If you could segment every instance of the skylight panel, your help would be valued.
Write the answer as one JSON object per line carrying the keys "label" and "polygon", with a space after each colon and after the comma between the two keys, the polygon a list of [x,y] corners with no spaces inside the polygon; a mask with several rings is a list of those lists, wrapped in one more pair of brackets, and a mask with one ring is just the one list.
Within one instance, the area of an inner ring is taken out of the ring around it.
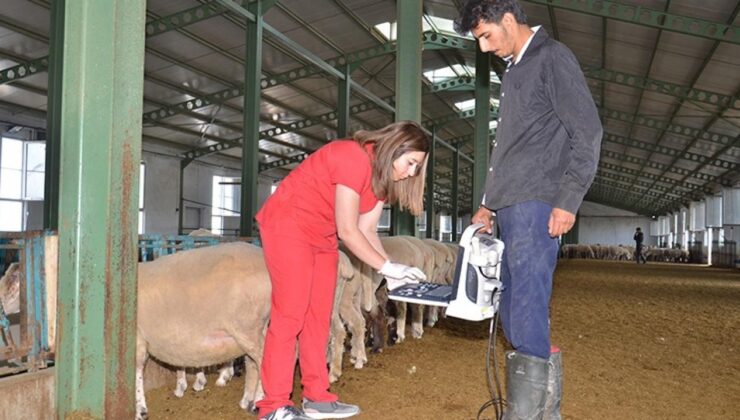
{"label": "skylight panel", "polygon": [[[386,40],[393,41],[397,39],[397,22],[384,22],[374,26],[376,30],[384,36]],[[422,32],[433,29],[425,19],[422,23]]]}
{"label": "skylight panel", "polygon": [[456,102],[455,105],[458,109],[460,111],[465,111],[471,109],[475,107],[475,98],[459,102]]}
{"label": "skylight panel", "polygon": [[440,68],[422,73],[430,82],[434,83],[456,77],[470,75],[471,67],[458,64],[453,64],[455,65]]}
{"label": "skylight panel", "polygon": [[[474,108],[475,106],[475,98],[459,102],[456,102],[455,105],[458,109],[460,111],[466,111]],[[499,104],[499,100],[494,98],[491,98],[489,102],[491,106],[497,107]]]}

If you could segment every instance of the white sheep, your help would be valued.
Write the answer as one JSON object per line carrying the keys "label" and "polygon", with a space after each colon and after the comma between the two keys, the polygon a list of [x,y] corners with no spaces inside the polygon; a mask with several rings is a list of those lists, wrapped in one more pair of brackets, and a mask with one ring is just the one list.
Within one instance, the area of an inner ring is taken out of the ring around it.
{"label": "white sheep", "polygon": [[[450,266],[453,262],[453,257],[448,247],[436,240],[428,238],[422,240],[424,244],[430,247],[434,255],[434,275],[429,279],[432,283],[443,284],[451,284],[446,275],[449,273]],[[429,327],[433,327],[439,319],[440,306],[427,306],[426,311],[426,325]]]}
{"label": "white sheep", "polygon": [[[426,259],[427,256],[417,244],[411,242],[404,237],[398,236],[393,237],[384,237],[380,238],[383,247],[392,261],[415,267],[419,267],[427,274],[429,263]],[[399,343],[405,340],[405,327],[407,307],[405,302],[395,302],[398,312],[396,318],[396,342]],[[412,333],[415,338],[420,338],[423,333],[423,329],[420,319],[414,318],[412,325]],[[383,278],[380,274],[372,273],[373,284],[377,285],[373,290],[377,290]],[[419,309],[417,304],[414,309]]]}
{"label": "white sheep", "polygon": [[362,368],[367,361],[364,346],[365,324],[360,308],[362,286],[360,272],[354,267],[358,261],[354,256],[349,256],[345,252],[339,251],[339,258],[337,274],[337,283],[331,323],[331,331],[327,355],[330,367],[329,372],[330,383],[336,382],[342,374],[342,359],[345,348],[344,344],[347,333],[345,325],[352,335],[352,345],[351,360],[357,369]]}
{"label": "white sheep", "polygon": [[261,363],[265,333],[269,317],[271,285],[262,250],[253,245],[241,241],[195,249],[161,257],[151,262],[140,263],[138,269],[138,291],[136,357],[136,419],[145,419],[148,415],[144,393],[143,374],[144,365],[150,355],[169,365],[183,367],[205,367],[224,363],[245,354],[245,390],[239,406],[253,411],[255,401],[262,398],[263,393],[259,381],[259,367]]}
{"label": "white sheep", "polygon": [[20,268],[17,262],[11,263],[0,281],[0,302],[6,315],[14,314],[20,312],[20,300],[19,296],[20,292]]}
{"label": "white sheep", "polygon": [[[232,360],[219,369],[219,375],[215,385],[219,386],[225,386],[233,377],[235,373],[233,362]],[[174,391],[174,395],[179,398],[183,397],[188,387],[186,372],[183,368],[176,371],[176,387]],[[204,389],[207,383],[207,379],[203,370],[198,370],[195,375],[195,379],[193,383],[193,390],[198,392]],[[209,229],[199,228],[190,232],[187,236],[198,237],[220,237],[220,235],[215,234]]]}

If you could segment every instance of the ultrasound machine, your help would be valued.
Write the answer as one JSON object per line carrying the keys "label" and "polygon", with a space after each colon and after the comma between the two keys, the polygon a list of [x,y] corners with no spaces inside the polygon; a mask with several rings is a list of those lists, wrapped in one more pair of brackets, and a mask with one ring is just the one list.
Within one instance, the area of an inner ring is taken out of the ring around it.
{"label": "ultrasound machine", "polygon": [[502,284],[500,280],[501,260],[505,243],[482,230],[483,224],[479,223],[471,225],[465,229],[460,240],[453,282],[451,285],[423,282],[405,285],[388,292],[389,299],[418,304],[446,307],[446,315],[466,320],[477,321],[492,318],[498,309]]}

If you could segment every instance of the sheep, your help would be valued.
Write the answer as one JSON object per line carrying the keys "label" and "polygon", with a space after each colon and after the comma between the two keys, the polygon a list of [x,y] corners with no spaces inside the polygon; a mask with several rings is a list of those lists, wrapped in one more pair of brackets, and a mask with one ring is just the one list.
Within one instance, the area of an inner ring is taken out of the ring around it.
{"label": "sheep", "polygon": [[17,262],[11,263],[0,281],[0,303],[6,315],[14,314],[20,312],[20,268]]}
{"label": "sheep", "polygon": [[452,255],[452,262],[450,266],[448,271],[447,276],[449,283],[454,283],[454,278],[457,265],[458,259],[460,252],[460,248],[459,244],[451,243],[442,243],[448,248],[448,252]]}
{"label": "sheep", "polygon": [[[427,275],[427,272],[422,267],[429,263],[425,260],[425,255],[418,245],[407,240],[407,238],[397,236],[395,237],[384,237],[380,238],[383,247],[387,253],[391,260],[411,266],[420,267]],[[405,340],[405,331],[406,305],[402,302],[395,302],[398,309],[398,315],[396,319],[396,333],[397,337],[396,342],[399,343]],[[416,324],[413,325],[412,333],[415,338],[421,338],[421,323],[415,319]],[[374,289],[376,291],[382,281],[382,275],[373,272],[373,284],[377,285]]]}
{"label": "sheep", "polygon": [[[219,375],[215,385],[219,386],[225,386],[233,377],[235,373],[233,362],[232,360],[219,369]],[[186,373],[185,369],[178,369],[176,372],[176,387],[174,391],[174,395],[179,398],[183,397],[188,387]],[[193,390],[198,392],[204,389],[207,383],[207,379],[203,370],[198,370],[195,375],[195,380],[193,384]],[[198,237],[218,237],[220,236],[207,229],[199,228],[190,232],[187,236]]]}
{"label": "sheep", "polygon": [[[439,242],[433,239],[423,239],[422,242],[432,249],[434,256],[434,270],[433,277],[429,278],[432,283],[445,284],[449,284],[449,283],[446,277],[453,259],[451,253],[448,252],[448,248]],[[428,327],[432,327],[438,322],[440,307],[436,306],[428,306],[426,309],[426,324]]]}
{"label": "sheep", "polygon": [[[433,249],[429,244],[418,238],[411,236],[400,236],[418,248],[422,252],[423,264],[418,266],[424,273],[428,281],[433,281],[435,274],[435,269],[437,265],[436,260],[436,255]],[[412,311],[412,336],[418,339],[423,336],[423,328],[424,314],[426,311],[426,305],[410,304]],[[399,313],[398,322],[405,322],[405,314],[404,307],[409,306],[402,302],[396,302],[397,307],[399,307]]]}
{"label": "sheep", "polygon": [[144,393],[143,374],[144,367],[149,355],[169,365],[184,367],[201,367],[224,363],[245,354],[245,388],[240,404],[242,409],[254,410],[254,404],[263,394],[259,380],[259,370],[270,309],[271,284],[261,248],[240,241],[195,249],[161,257],[151,262],[140,263],[138,267],[138,290],[136,356],[136,420],[145,419],[148,415]]}
{"label": "sheep", "polygon": [[342,358],[346,335],[345,324],[352,335],[351,359],[356,369],[361,369],[367,361],[364,346],[365,324],[360,308],[360,301],[362,297],[362,279],[358,267],[359,261],[353,256],[349,256],[345,252],[339,251],[339,258],[337,274],[337,283],[331,325],[331,334],[328,348],[329,372],[330,382],[336,382],[342,374]]}

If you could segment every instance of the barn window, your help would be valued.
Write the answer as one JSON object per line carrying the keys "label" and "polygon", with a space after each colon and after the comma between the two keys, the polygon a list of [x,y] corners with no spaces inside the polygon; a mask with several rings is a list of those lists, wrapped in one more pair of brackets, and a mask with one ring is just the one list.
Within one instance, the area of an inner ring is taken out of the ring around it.
{"label": "barn window", "polygon": [[418,229],[421,233],[426,231],[427,221],[427,216],[426,212],[422,212],[421,217],[416,218],[417,222]]}
{"label": "barn window", "polygon": [[240,178],[213,175],[212,202],[211,230],[214,234],[223,235],[226,229],[229,225],[228,220],[235,217],[238,218],[239,214],[238,210],[240,203],[240,190],[239,186],[240,182]]}
{"label": "barn window", "polygon": [[0,231],[21,231],[27,228],[28,202],[42,202],[44,198],[45,142],[41,141],[27,141],[3,137],[0,143],[0,212],[3,216],[0,221]]}
{"label": "barn window", "polygon": [[145,211],[144,207],[145,207],[144,195],[145,187],[145,163],[141,162],[140,166],[139,183],[138,223],[138,234],[144,234]]}
{"label": "barn window", "polygon": [[390,229],[391,221],[391,211],[390,207],[385,207],[383,209],[377,225],[377,230],[381,231]]}
{"label": "barn window", "polygon": [[439,231],[439,241],[451,241],[452,225],[452,217],[448,215],[440,215],[439,226],[440,226]]}

